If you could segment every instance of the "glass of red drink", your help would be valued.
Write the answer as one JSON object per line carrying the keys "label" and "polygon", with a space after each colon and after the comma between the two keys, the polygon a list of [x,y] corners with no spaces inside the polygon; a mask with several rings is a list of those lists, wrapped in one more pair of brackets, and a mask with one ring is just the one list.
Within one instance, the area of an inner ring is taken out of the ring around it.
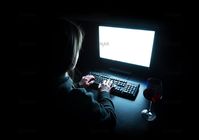
{"label": "glass of red drink", "polygon": [[144,91],[143,94],[146,99],[150,101],[150,104],[148,109],[143,109],[141,112],[142,116],[148,121],[152,121],[156,119],[156,114],[152,109],[152,104],[157,102],[162,99],[162,80],[157,78],[151,77],[147,79],[147,87]]}

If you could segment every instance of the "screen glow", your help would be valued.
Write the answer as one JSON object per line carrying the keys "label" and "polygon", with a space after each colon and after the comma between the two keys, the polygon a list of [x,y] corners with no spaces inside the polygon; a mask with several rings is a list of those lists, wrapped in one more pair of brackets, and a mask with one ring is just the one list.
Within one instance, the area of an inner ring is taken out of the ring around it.
{"label": "screen glow", "polygon": [[100,58],[103,58],[116,61],[132,64],[146,67],[150,67],[151,57],[154,39],[155,31],[147,30],[135,29],[123,28],[115,27],[103,26],[99,26],[99,52]]}

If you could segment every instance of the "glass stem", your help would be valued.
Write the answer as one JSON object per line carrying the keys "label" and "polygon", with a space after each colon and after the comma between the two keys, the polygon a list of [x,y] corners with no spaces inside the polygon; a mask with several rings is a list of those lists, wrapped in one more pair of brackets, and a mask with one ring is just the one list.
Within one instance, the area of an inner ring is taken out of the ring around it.
{"label": "glass stem", "polygon": [[151,100],[150,102],[148,111],[151,112],[152,102]]}

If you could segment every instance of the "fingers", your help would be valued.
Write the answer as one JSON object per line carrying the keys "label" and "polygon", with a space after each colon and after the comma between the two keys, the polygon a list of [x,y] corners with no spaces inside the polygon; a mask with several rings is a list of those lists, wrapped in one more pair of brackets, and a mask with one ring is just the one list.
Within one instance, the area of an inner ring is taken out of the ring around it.
{"label": "fingers", "polygon": [[96,79],[95,78],[93,75],[87,75],[85,76],[84,77],[84,78],[88,83]]}
{"label": "fingers", "polygon": [[85,75],[87,76],[83,76],[82,78],[84,81],[88,81],[89,82],[95,79],[96,78],[92,75]]}
{"label": "fingers", "polygon": [[88,75],[86,76],[87,78],[87,84],[90,85],[94,83],[95,77],[92,75]]}
{"label": "fingers", "polygon": [[85,75],[87,76],[83,76],[81,82],[80,80],[80,85],[86,87],[87,87],[92,84],[94,83],[95,77],[92,75]]}
{"label": "fingers", "polygon": [[106,80],[103,80],[102,84],[103,83],[105,86],[106,84]]}
{"label": "fingers", "polygon": [[86,75],[85,77],[90,80],[94,79],[96,78],[92,75]]}
{"label": "fingers", "polygon": [[110,86],[112,86],[113,81],[109,79],[108,80],[104,80],[102,83],[102,84]]}
{"label": "fingers", "polygon": [[111,79],[110,82],[108,83],[111,87],[112,86],[113,82]]}
{"label": "fingers", "polygon": [[110,91],[112,87],[112,82],[113,84],[112,80],[108,79],[109,80],[105,80],[101,83],[100,83],[98,87],[101,92],[103,91],[110,92]]}
{"label": "fingers", "polygon": [[89,86],[95,82],[96,81],[93,80],[86,82],[86,85]]}
{"label": "fingers", "polygon": [[98,88],[101,88],[101,83],[99,83]]}

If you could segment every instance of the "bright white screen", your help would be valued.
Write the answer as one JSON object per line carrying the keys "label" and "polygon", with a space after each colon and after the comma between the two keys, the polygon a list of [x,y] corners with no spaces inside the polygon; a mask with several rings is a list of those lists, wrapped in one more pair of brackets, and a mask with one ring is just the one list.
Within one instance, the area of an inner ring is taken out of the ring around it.
{"label": "bright white screen", "polygon": [[99,50],[100,58],[111,59],[109,60],[114,60],[131,64],[140,65],[140,66],[149,67],[150,65],[152,50],[155,32],[156,31],[147,30],[133,29],[123,28],[113,27],[103,26],[99,26],[99,46],[100,44]]}

